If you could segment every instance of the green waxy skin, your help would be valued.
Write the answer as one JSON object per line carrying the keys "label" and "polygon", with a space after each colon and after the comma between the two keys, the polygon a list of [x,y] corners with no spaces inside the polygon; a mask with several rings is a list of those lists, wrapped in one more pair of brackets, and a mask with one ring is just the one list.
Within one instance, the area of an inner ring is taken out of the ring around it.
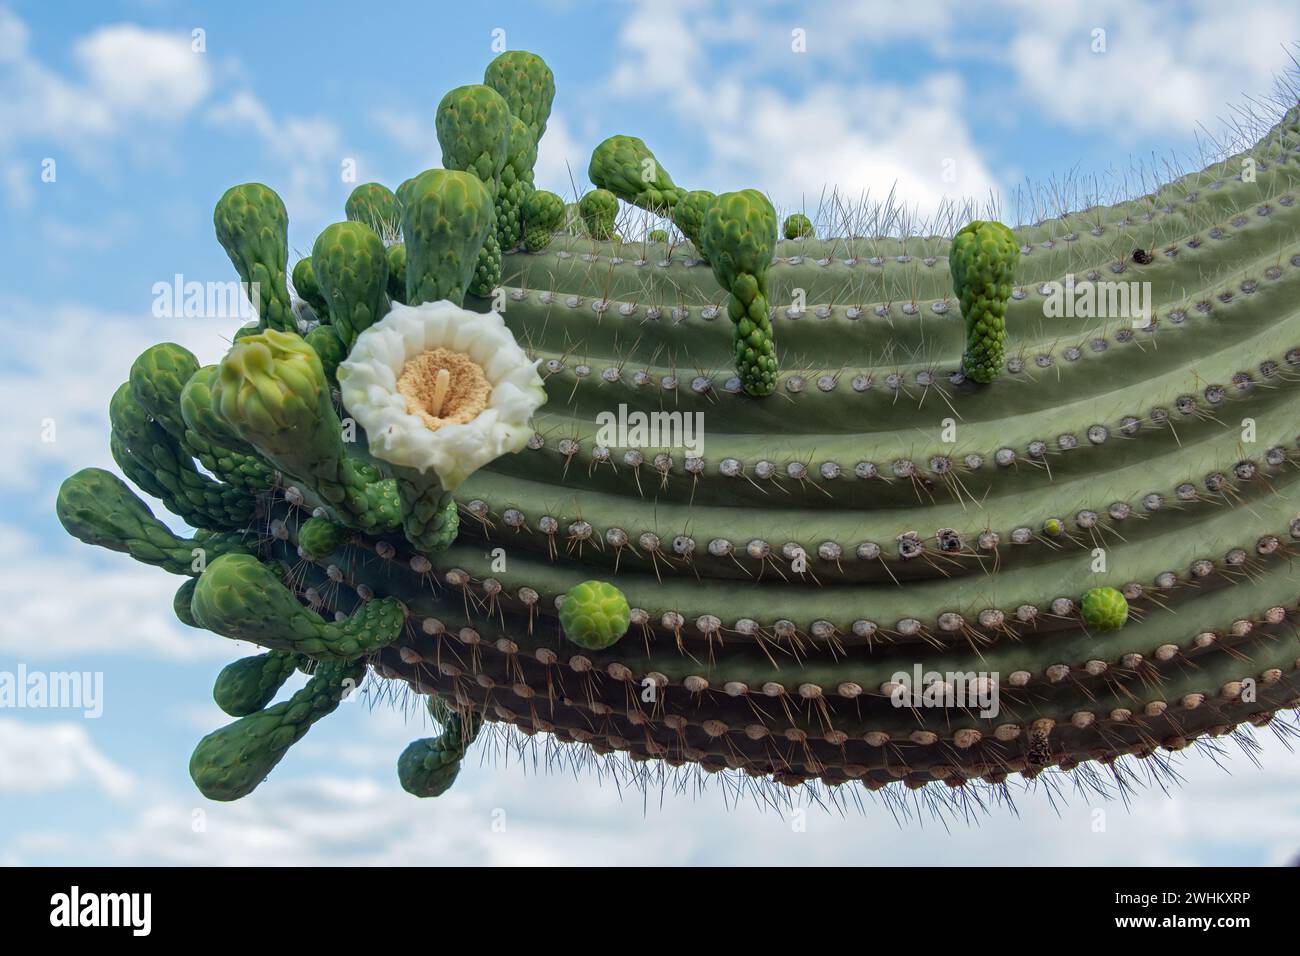
{"label": "green waxy skin", "polygon": [[397,198],[391,190],[379,183],[366,183],[358,186],[353,190],[345,204],[345,215],[347,220],[364,224],[384,240],[396,239],[401,226],[401,214]]}
{"label": "green waxy skin", "polygon": [[213,216],[217,237],[249,292],[249,299],[259,304],[260,328],[291,330],[296,328],[296,321],[286,283],[288,213],[278,195],[262,184],[250,183],[230,188],[218,202]]}
{"label": "green waxy skin", "polygon": [[191,604],[194,617],[202,626],[232,639],[245,640],[272,649],[324,659],[353,660],[390,644],[400,634],[405,618],[399,601],[393,597],[369,602],[342,622],[328,622],[301,604],[275,573],[251,554],[227,554],[210,563],[198,581]]}
{"label": "green waxy skin", "polygon": [[236,660],[222,669],[214,683],[213,698],[223,712],[235,717],[243,717],[262,710],[272,701],[279,690],[297,668],[301,659],[297,654],[279,651],[270,651],[265,653]]}
{"label": "green waxy skin", "polygon": [[213,408],[243,441],[253,446],[277,468],[313,489],[348,525],[371,532],[387,530],[401,523],[396,491],[391,481],[377,482],[344,450],[343,427],[335,411],[322,362],[314,349],[295,334],[269,331],[237,341],[221,364],[212,387]]}
{"label": "green waxy skin", "polygon": [[533,182],[533,169],[537,154],[536,142],[526,124],[516,116],[511,115],[511,130],[506,164],[502,169],[500,185],[496,196],[497,234],[499,245],[503,251],[513,251],[521,245],[523,237],[522,226],[523,206],[529,194],[534,191]]}
{"label": "green waxy skin", "polygon": [[782,232],[785,239],[789,240],[815,238],[815,230],[812,223],[806,215],[799,213],[790,215],[786,218],[782,228]]}
{"label": "green waxy skin", "polygon": [[949,257],[954,293],[960,302],[967,333],[967,348],[962,363],[971,380],[983,384],[990,383],[999,375],[1004,364],[1007,338],[1005,320],[1020,252],[1016,238],[1006,226],[995,222],[975,221],[962,228],[954,238]]}
{"label": "green waxy skin", "polygon": [[417,797],[430,798],[439,796],[449,790],[458,775],[465,751],[474,742],[481,726],[481,718],[473,710],[467,715],[446,708],[438,698],[430,698],[430,711],[444,726],[439,736],[413,741],[397,760],[399,781],[404,790]]}
{"label": "green waxy skin", "polygon": [[670,214],[685,192],[677,187],[644,142],[636,137],[618,135],[610,137],[599,144],[593,152],[588,171],[592,183],[629,203],[655,213]]}
{"label": "green waxy skin", "polygon": [[544,190],[534,190],[523,203],[524,247],[528,252],[538,252],[545,248],[564,221],[566,210],[562,198],[555,194]]}
{"label": "green waxy skin", "polygon": [[358,335],[386,315],[390,307],[388,295],[388,258],[383,242],[371,227],[359,221],[348,221],[327,226],[317,239],[313,248],[312,261],[320,288],[328,303],[330,323],[344,346],[344,353],[350,350]]}
{"label": "green waxy skin", "polygon": [[405,245],[401,243],[395,243],[388,246],[387,250],[388,268],[388,293],[390,300],[406,304],[406,278],[407,258]]}
{"label": "green waxy skin", "polygon": [[461,305],[474,277],[480,250],[495,224],[495,213],[490,192],[476,176],[455,170],[432,170],[424,172],[409,186],[405,199],[403,232],[407,258],[406,283],[408,305],[445,300]]}
{"label": "green waxy skin", "polygon": [[[519,119],[530,130],[533,155],[547,126],[555,93],[554,76],[541,57],[526,51],[505,51],[486,67],[484,83],[503,97],[511,114]],[[533,181],[531,164],[528,169],[527,181],[530,186]]]}
{"label": "green waxy skin", "polygon": [[614,194],[604,189],[597,189],[584,194],[579,201],[579,210],[589,235],[595,239],[605,241],[614,238],[615,223],[618,212],[618,200]]}
{"label": "green waxy skin", "polygon": [[311,308],[318,321],[329,322],[329,310],[328,303],[318,283],[310,255],[299,260],[292,269],[291,279],[294,290]]}
{"label": "green waxy skin", "polygon": [[720,195],[709,207],[702,229],[703,250],[719,283],[729,291],[728,314],[734,326],[733,340],[737,373],[746,392],[757,397],[769,395],[775,390],[777,367],[772,327],[768,315],[767,274],[776,244],[776,213],[768,199],[754,189]]}
{"label": "green waxy skin", "polygon": [[1082,608],[1083,621],[1088,627],[1107,631],[1120,629],[1127,621],[1129,610],[1124,594],[1112,587],[1091,588],[1083,597]]}
{"label": "green waxy skin", "polygon": [[323,517],[314,516],[303,523],[299,530],[299,545],[305,556],[310,560],[319,560],[328,558],[341,548],[351,538],[351,532],[347,527]]}
{"label": "green waxy skin", "polygon": [[321,662],[306,686],[287,701],[245,716],[203,738],[195,749],[190,762],[191,775],[200,792],[209,799],[221,801],[236,800],[251,793],[280,761],[291,746],[303,737],[315,722],[333,711],[345,696],[357,687],[366,674],[364,662]]}
{"label": "green waxy skin", "polygon": [[[109,448],[127,478],[197,530],[190,539],[171,532],[117,476],[92,468],[62,486],[56,512],[71,535],[185,577],[171,605],[179,622],[270,649],[222,670],[213,697],[239,720],[201,743],[191,769],[202,792],[218,800],[243,796],[367,668],[425,695],[442,732],[411,744],[397,761],[400,786],[421,797],[448,789],[485,719],[578,747],[794,784],[930,788],[925,799],[965,808],[970,791],[1097,759],[1133,778],[1131,757],[1178,750],[1300,705],[1294,560],[1300,549],[1300,304],[1300,109],[1291,110],[1251,149],[1135,198],[1014,228],[976,221],[951,237],[813,236],[800,215],[781,223],[762,194],[681,190],[640,140],[613,136],[592,155],[593,192],[574,205],[531,187],[536,148],[554,93],[549,70],[532,54],[507,53],[489,65],[484,88],[454,90],[438,135],[462,168],[424,171],[389,192],[367,183],[294,272],[294,290],[323,323],[298,338],[287,297],[263,299],[259,326],[242,329],[220,366],[205,366],[172,342],[145,350],[110,403]],[[370,458],[368,437],[338,417],[331,373],[353,337],[392,302],[464,301],[484,249],[501,258],[502,319],[542,374],[548,398],[525,449],[490,461],[449,494],[433,478]],[[285,210],[271,191],[253,183],[224,196],[213,219],[241,277],[283,279]],[[1149,284],[1152,327],[1049,310],[1048,284],[1092,274]],[[999,709],[894,706],[895,674],[998,674]],[[633,435],[601,424],[609,409],[705,415],[708,442],[697,447],[686,432]],[[669,218],[693,249],[655,231],[624,245],[610,223],[619,198]],[[272,704],[294,666],[314,675],[305,690]],[[400,209],[401,242],[386,220]]]}
{"label": "green waxy skin", "polygon": [[707,210],[717,197],[714,193],[703,190],[693,190],[683,194],[680,200],[672,209],[673,221],[702,256],[701,232]]}
{"label": "green waxy skin", "polygon": [[195,429],[184,417],[184,389],[201,372],[194,356],[181,346],[163,342],[148,349],[138,357],[132,367],[129,380],[131,396],[149,416],[179,443],[178,451],[189,454],[220,480],[254,494],[267,490],[274,484],[274,473],[254,455],[226,445],[223,436],[215,439]]}
{"label": "green waxy skin", "polygon": [[485,238],[479,254],[470,291],[480,297],[490,296],[501,279],[501,245],[496,229],[495,205],[508,155],[512,117],[506,100],[489,86],[476,84],[456,88],[445,95],[438,106],[436,124],[445,169],[466,171],[477,177],[484,185],[494,209],[492,226]]}
{"label": "green waxy skin", "polygon": [[123,383],[110,402],[110,421],[113,429],[111,447],[115,461],[126,476],[143,489],[163,501],[167,508],[194,526],[225,530],[245,527],[253,514],[252,502],[240,488],[218,482],[198,471],[191,456],[177,439],[150,417],[136,397],[129,383]]}
{"label": "green waxy skin", "polygon": [[566,638],[578,646],[592,650],[603,650],[612,646],[626,633],[630,622],[630,608],[624,595],[613,585],[607,582],[593,580],[581,583],[568,592],[560,609],[559,617]]}
{"label": "green waxy skin", "polygon": [[129,554],[137,560],[177,574],[198,574],[206,563],[223,554],[243,552],[242,535],[232,534],[207,535],[203,540],[179,538],[154,516],[147,506],[117,477],[102,469],[86,468],[64,480],[59,490],[56,509],[60,521],[68,532],[85,543]]}

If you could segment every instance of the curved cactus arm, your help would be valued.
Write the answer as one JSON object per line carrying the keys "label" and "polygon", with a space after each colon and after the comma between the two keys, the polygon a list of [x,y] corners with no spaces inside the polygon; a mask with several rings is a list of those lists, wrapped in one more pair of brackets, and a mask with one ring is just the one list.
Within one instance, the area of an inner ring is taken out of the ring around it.
{"label": "curved cactus arm", "polygon": [[406,248],[403,243],[393,243],[388,246],[386,253],[388,264],[388,294],[391,301],[406,303],[406,279],[407,257]]}
{"label": "curved cactus arm", "polygon": [[222,481],[255,494],[270,488],[276,480],[273,471],[255,457],[225,446],[193,428],[184,418],[183,399],[185,386],[200,371],[197,361],[189,351],[173,343],[162,343],[145,350],[132,365],[129,379],[132,395],[146,413],[178,442],[181,449],[196,459],[210,472]]}
{"label": "curved cactus arm", "polygon": [[511,115],[505,99],[490,87],[479,83],[453,89],[444,96],[438,107],[435,121],[444,167],[449,170],[461,170],[476,176],[484,185],[494,209],[492,225],[479,252],[470,291],[477,296],[490,296],[499,283],[501,274],[501,248],[495,229],[495,203],[509,150]]}
{"label": "curved cactus arm", "polygon": [[247,550],[236,534],[212,534],[201,540],[180,538],[164,525],[126,484],[109,472],[96,468],[86,468],[65,479],[60,487],[56,502],[56,512],[63,527],[81,542],[128,554],[137,560],[177,574],[199,575],[207,563],[223,555]]}
{"label": "curved cactus arm", "polygon": [[529,194],[534,191],[532,180],[532,171],[536,158],[536,143],[526,125],[515,115],[510,116],[511,130],[506,164],[502,170],[499,188],[496,195],[497,233],[498,243],[503,251],[510,251],[519,247],[522,240],[522,207]]}
{"label": "curved cactus arm", "polygon": [[967,345],[962,365],[970,379],[983,384],[991,383],[1000,373],[1004,364],[1006,339],[1005,318],[1020,252],[1018,242],[1011,230],[1001,223],[976,220],[963,227],[953,239],[949,252],[949,262],[954,292],[960,303],[967,334]]}
{"label": "curved cactus arm", "polygon": [[197,582],[197,578],[187,578],[176,591],[173,600],[173,609],[177,619],[187,626],[195,628],[202,628],[193,617],[191,606],[192,598]]}
{"label": "curved cactus arm", "polygon": [[291,330],[298,328],[286,282],[287,254],[287,212],[279,196],[267,186],[259,183],[248,183],[232,187],[223,194],[214,209],[214,224],[218,240],[228,255],[258,312],[260,328]]}
{"label": "curved cactus arm", "polygon": [[220,672],[214,684],[213,697],[218,706],[230,716],[243,717],[264,709],[274,698],[277,692],[295,671],[302,659],[297,654],[280,651],[271,651],[243,658],[226,665]]}
{"label": "curved cactus arm", "polygon": [[[504,98],[511,114],[519,119],[529,129],[534,160],[538,143],[546,129],[555,93],[554,75],[541,57],[526,51],[505,51],[495,58],[485,70],[484,83]],[[532,163],[527,166],[526,180],[529,185],[533,184]]]}
{"label": "curved cactus arm", "polygon": [[777,222],[775,211],[768,199],[756,190],[748,189],[721,195],[709,206],[702,229],[703,250],[719,283],[729,292],[728,315],[733,323],[736,369],[746,393],[756,396],[770,395],[775,388],[777,368],[767,292],[767,271],[775,251]]}
{"label": "curved cactus arm", "polygon": [[684,193],[673,181],[643,141],[637,137],[614,135],[601,142],[593,152],[588,172],[593,184],[612,193],[620,199],[657,214],[670,214]]}
{"label": "curved cactus arm", "polygon": [[411,468],[392,466],[402,509],[403,531],[408,541],[421,553],[430,554],[443,551],[455,541],[459,530],[459,512],[451,493],[443,489],[440,480],[431,472],[423,473]]}
{"label": "curved cactus arm", "polygon": [[372,182],[359,185],[353,189],[345,204],[345,219],[366,225],[385,241],[397,239],[400,231],[401,218],[398,200],[393,192],[381,184]]}
{"label": "curved cactus arm", "polygon": [[431,698],[429,708],[432,715],[443,724],[443,730],[437,737],[415,740],[405,749],[398,760],[398,775],[402,788],[416,797],[429,798],[440,796],[450,788],[458,775],[465,752],[477,737],[482,721],[476,712],[470,711],[468,717],[449,709],[437,698]]}
{"label": "curved cactus arm", "polygon": [[319,286],[328,303],[330,322],[347,352],[359,334],[388,313],[388,258],[383,242],[371,227],[360,221],[348,221],[329,225],[320,233],[313,247],[312,260]]}
{"label": "curved cactus arm", "polygon": [[417,177],[405,191],[403,229],[407,259],[406,282],[406,303],[411,305],[444,300],[460,306],[474,276],[480,249],[494,225],[495,213],[490,193],[479,179],[463,171],[447,170],[429,170]]}
{"label": "curved cactus arm", "polygon": [[615,224],[618,212],[618,199],[612,192],[599,188],[585,193],[579,201],[579,211],[590,235],[594,239],[604,241],[614,238]]}
{"label": "curved cactus arm", "polygon": [[311,256],[305,256],[296,263],[291,274],[291,279],[294,290],[301,299],[307,303],[318,321],[329,322],[328,304],[317,280]]}
{"label": "curved cactus arm", "polygon": [[287,701],[243,717],[203,738],[197,746],[190,760],[191,777],[202,794],[209,799],[224,801],[236,800],[252,792],[281,760],[292,745],[302,738],[316,721],[334,711],[342,699],[356,687],[366,674],[364,662],[322,662],[307,685]]}
{"label": "curved cactus arm", "polygon": [[304,339],[318,355],[327,381],[333,384],[336,380],[337,367],[347,357],[347,348],[340,339],[338,329],[332,325],[319,325],[306,334]]}
{"label": "curved cactus arm", "polygon": [[272,570],[252,555],[228,554],[212,562],[198,579],[191,605],[194,618],[205,628],[235,640],[247,640],[268,648],[316,657],[352,660],[391,644],[401,633],[405,618],[401,603],[395,597],[369,601],[343,621],[326,622],[317,613],[303,606]]}
{"label": "curved cactus arm", "polygon": [[282,471],[303,482],[332,507],[346,524],[370,532],[393,529],[401,522],[396,492],[391,481],[376,481],[345,453],[342,424],[335,412],[325,371],[317,352],[298,335],[270,330],[237,341],[223,360],[212,387],[213,407],[244,441],[254,446]]}
{"label": "curved cactus arm", "polygon": [[709,207],[717,197],[714,193],[704,190],[693,190],[685,193],[671,211],[672,219],[683,234],[695,247],[698,253],[703,255],[701,233],[705,216]]}
{"label": "curved cactus arm", "polygon": [[562,198],[551,192],[543,190],[535,190],[525,199],[522,210],[524,235],[523,239],[525,249],[530,252],[538,252],[545,248],[555,233],[561,228],[566,212],[566,208]]}
{"label": "curved cactus arm", "polygon": [[190,454],[160,425],[151,419],[136,399],[129,383],[123,383],[110,401],[111,445],[115,460],[127,476],[147,492],[161,499],[169,510],[193,526],[224,529],[245,528],[253,516],[255,502],[239,488],[218,482],[198,471]]}

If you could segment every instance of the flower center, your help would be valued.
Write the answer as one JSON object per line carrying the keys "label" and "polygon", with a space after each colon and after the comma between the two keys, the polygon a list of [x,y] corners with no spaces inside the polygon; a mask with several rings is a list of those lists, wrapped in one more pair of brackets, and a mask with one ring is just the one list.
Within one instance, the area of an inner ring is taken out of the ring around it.
{"label": "flower center", "polygon": [[435,431],[445,425],[468,423],[484,411],[491,397],[492,388],[481,367],[464,354],[439,347],[419,354],[405,363],[397,383],[398,392],[405,398],[408,413],[418,416],[429,429]]}

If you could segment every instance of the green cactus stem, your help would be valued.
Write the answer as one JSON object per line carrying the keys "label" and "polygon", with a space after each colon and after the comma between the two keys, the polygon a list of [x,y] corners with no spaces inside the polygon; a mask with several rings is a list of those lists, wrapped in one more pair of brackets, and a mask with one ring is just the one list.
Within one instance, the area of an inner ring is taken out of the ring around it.
{"label": "green cactus stem", "polygon": [[417,797],[430,798],[440,796],[450,788],[458,775],[465,752],[477,737],[482,723],[481,717],[472,709],[464,713],[449,708],[437,698],[430,698],[429,712],[444,726],[442,732],[436,737],[417,740],[408,745],[397,761],[399,781],[404,790]]}
{"label": "green cactus stem", "polygon": [[497,236],[502,251],[512,251],[521,246],[523,206],[529,194],[534,191],[532,180],[533,167],[536,161],[537,146],[530,130],[517,116],[512,115],[510,140],[506,163],[502,171],[500,185],[496,196]]}
{"label": "green cactus stem", "polygon": [[399,236],[401,224],[401,213],[397,198],[393,192],[381,184],[372,182],[359,185],[352,190],[345,204],[345,215],[347,220],[363,224],[385,241],[394,240]]}
{"label": "green cactus stem", "polygon": [[347,525],[371,532],[388,530],[401,522],[393,483],[377,481],[345,452],[343,426],[335,412],[322,363],[315,350],[297,335],[270,330],[237,341],[223,360],[211,388],[213,408],[243,441],[253,446],[279,469],[310,487]]}
{"label": "green cactus stem", "polygon": [[298,667],[302,659],[296,654],[279,651],[270,651],[265,653],[236,660],[222,669],[214,683],[213,698],[223,712],[235,717],[244,717],[264,709],[273,699],[283,685]]}
{"label": "green cactus stem", "polygon": [[400,600],[392,597],[367,602],[345,620],[326,622],[315,612],[301,605],[277,574],[251,554],[226,554],[213,561],[199,578],[191,603],[194,618],[205,628],[233,639],[244,640],[275,650],[321,658],[352,660],[390,644],[399,635],[405,618]]}
{"label": "green cactus stem", "polygon": [[592,183],[625,201],[654,213],[670,215],[683,194],[643,141],[637,137],[618,135],[603,140],[593,152],[588,171]]}
{"label": "green cactus stem", "polygon": [[299,259],[291,272],[291,281],[296,294],[310,306],[315,317],[318,321],[325,323],[329,321],[328,302],[318,283],[310,255]]}
{"label": "green cactus stem", "polygon": [[564,221],[566,209],[562,198],[555,194],[544,190],[535,190],[528,196],[523,205],[524,247],[528,252],[538,252],[544,249],[554,235],[561,227]]}
{"label": "green cactus stem", "polygon": [[233,187],[226,191],[216,205],[214,223],[218,240],[228,255],[258,312],[260,329],[294,330],[297,325],[286,283],[287,253],[287,212],[279,196],[263,184],[249,183]]}
{"label": "green cactus stem", "polygon": [[448,170],[430,170],[420,175],[410,187],[404,205],[403,231],[407,253],[407,305],[445,300],[460,306],[475,276],[480,250],[494,225],[494,210],[490,192],[477,177],[464,172]]}
{"label": "green cactus stem", "polygon": [[[359,222],[394,203],[368,187],[295,270],[294,287],[323,322],[299,339],[276,297],[215,367],[166,342],[143,353],[110,403],[109,446],[129,481],[200,531],[176,536],[116,477],[91,468],[66,480],[57,515],[73,536],[187,577],[172,601],[179,621],[272,650],[223,670],[213,696],[242,719],[199,746],[193,774],[205,794],[229,800],[248,792],[363,667],[428,699],[441,733],[410,745],[397,763],[402,787],[424,797],[450,787],[481,721],[576,748],[787,786],[859,786],[894,797],[927,786],[926,805],[961,810],[1014,782],[1098,761],[1130,781],[1156,751],[1193,748],[1300,706],[1294,561],[1300,550],[1300,238],[1300,105],[1244,151],[1125,201],[1018,226],[974,222],[953,236],[814,236],[757,192],[682,191],[638,139],[616,136],[596,149],[589,172],[597,189],[668,217],[695,249],[617,243],[606,220],[525,185],[554,87],[548,70],[529,54],[506,54],[487,69],[492,95],[458,90],[438,132],[463,169],[425,170],[397,187],[403,244]],[[266,187],[246,185],[223,197],[214,219],[242,278],[283,276],[284,209]],[[1059,308],[1069,278],[1148,287],[1151,323]],[[460,308],[492,231],[502,235],[500,312]],[[974,693],[997,689],[989,705],[905,699],[916,665]],[[454,362],[439,350],[468,358],[491,384],[444,418]],[[283,705],[271,701],[294,665],[314,676]]]}
{"label": "green cactus stem", "polygon": [[614,238],[615,224],[618,212],[618,198],[610,191],[597,188],[583,195],[579,202],[579,211],[591,237],[598,240],[606,241]]}
{"label": "green cactus stem", "polygon": [[693,190],[683,194],[680,200],[672,209],[673,220],[682,233],[695,247],[698,254],[703,255],[701,233],[705,216],[709,207],[717,197],[714,193],[703,190]]}
{"label": "green cactus stem", "polygon": [[736,369],[745,391],[752,396],[769,396],[776,387],[777,364],[768,301],[767,275],[776,240],[776,213],[770,202],[758,191],[751,189],[720,195],[709,207],[702,229],[703,250],[719,283],[729,292],[728,315],[732,322]]}
{"label": "green cactus stem", "polygon": [[484,184],[493,213],[492,223],[479,252],[473,280],[469,288],[473,294],[483,297],[490,296],[499,283],[501,270],[501,247],[496,231],[495,205],[501,182],[501,175],[509,154],[511,114],[505,99],[488,85],[475,84],[452,89],[443,98],[436,113],[436,125],[444,167],[449,170],[461,170],[471,173]]}
{"label": "green cactus stem", "polygon": [[[484,83],[502,96],[508,105],[510,113],[524,123],[530,132],[534,154],[547,125],[555,93],[554,75],[541,57],[526,51],[505,51],[491,61],[485,71]],[[532,184],[532,170],[529,166],[527,181]]]}
{"label": "green cactus stem", "polygon": [[190,762],[191,777],[202,794],[211,800],[230,801],[248,795],[263,781],[285,755],[290,747],[304,736],[314,723],[335,710],[343,698],[356,689],[365,674],[364,662],[321,662],[306,686],[287,701],[250,714],[208,735],[197,745]]}
{"label": "green cactus stem", "polygon": [[963,362],[967,374],[978,383],[989,384],[1001,373],[1005,356],[1006,334],[1005,319],[1020,251],[1018,243],[1009,229],[1000,223],[977,220],[963,227],[954,238],[949,257],[954,293],[959,300],[967,331],[967,347]]}
{"label": "green cactus stem", "polygon": [[85,468],[64,480],[57,496],[56,512],[63,527],[75,537],[85,543],[128,554],[137,560],[177,574],[199,575],[208,563],[225,554],[245,552],[248,548],[241,533],[204,533],[193,539],[180,538],[163,524],[126,484],[109,472],[96,468]]}
{"label": "green cactus stem", "polygon": [[344,358],[358,335],[389,312],[388,283],[388,256],[382,241],[371,227],[358,220],[327,225],[316,240],[311,257],[320,289],[328,302],[330,323],[342,343]]}

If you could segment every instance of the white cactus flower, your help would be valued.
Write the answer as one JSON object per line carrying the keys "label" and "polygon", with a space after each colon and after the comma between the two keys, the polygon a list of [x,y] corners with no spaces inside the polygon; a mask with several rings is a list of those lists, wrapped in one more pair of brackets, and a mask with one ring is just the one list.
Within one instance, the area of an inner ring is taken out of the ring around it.
{"label": "white cactus flower", "polygon": [[528,420],[547,399],[536,361],[529,359],[497,312],[474,313],[445,300],[413,306],[394,303],[390,313],[358,336],[347,359],[339,365],[337,375],[344,406],[366,433],[373,457],[426,474],[433,470],[445,490],[454,490],[474,471],[502,455],[523,449],[532,431]]}

